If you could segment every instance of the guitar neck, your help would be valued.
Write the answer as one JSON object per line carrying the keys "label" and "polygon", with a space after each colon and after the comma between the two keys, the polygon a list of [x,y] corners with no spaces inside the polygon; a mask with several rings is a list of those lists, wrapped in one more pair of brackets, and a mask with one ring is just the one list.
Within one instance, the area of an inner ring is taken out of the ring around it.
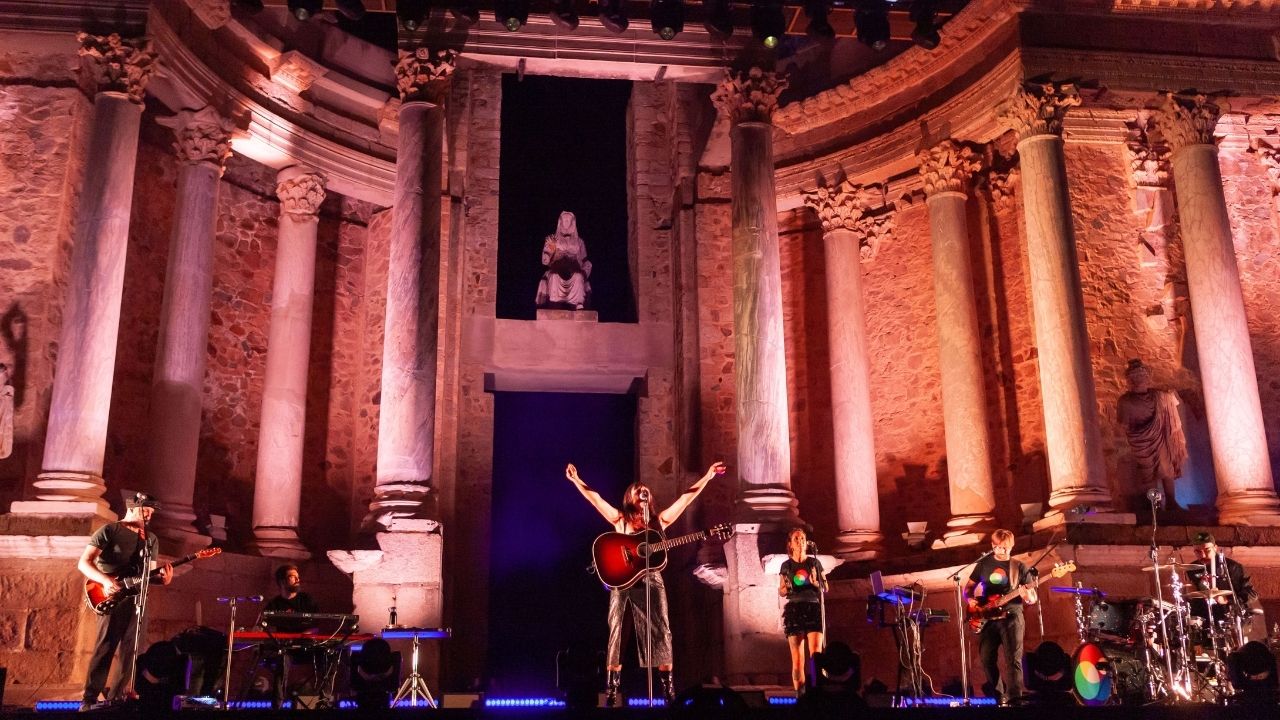
{"label": "guitar neck", "polygon": [[1014,599],[1020,596],[1018,589],[1025,588],[1035,588],[1053,576],[1051,573],[1038,578],[1032,582],[1023,584],[1009,593],[1000,597],[1000,598],[992,607],[1001,607],[1010,602]]}
{"label": "guitar neck", "polygon": [[708,534],[704,531],[700,531],[694,533],[666,540],[652,545],[653,551],[662,551],[698,540],[705,539]]}

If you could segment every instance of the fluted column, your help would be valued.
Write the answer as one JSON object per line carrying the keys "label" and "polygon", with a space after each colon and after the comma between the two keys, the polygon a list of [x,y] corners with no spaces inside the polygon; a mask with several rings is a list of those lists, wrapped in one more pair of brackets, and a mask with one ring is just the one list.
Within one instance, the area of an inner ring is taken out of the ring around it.
{"label": "fluted column", "polygon": [[920,166],[929,214],[940,359],[941,388],[951,514],[946,534],[935,546],[974,544],[984,539],[994,524],[995,492],[992,474],[976,297],[974,290],[966,212],[967,192],[972,174],[978,167],[979,157],[973,149],[948,139],[923,153]]}
{"label": "fluted column", "polygon": [[318,220],[318,213],[325,196],[323,175],[295,165],[280,171],[276,190],[281,204],[259,437],[253,508],[254,547],[259,554],[272,557],[304,559],[310,555],[297,536],[301,495],[303,450]]}
{"label": "fluted column", "polygon": [[1049,516],[1084,507],[1107,509],[1112,502],[1103,459],[1095,387],[1092,373],[1075,238],[1070,208],[1061,130],[1065,111],[1081,102],[1073,86],[1047,83],[1022,87],[999,110],[1000,119],[1018,134],[1030,285],[1037,346],[1051,484]]}
{"label": "fluted column", "polygon": [[1179,98],[1169,94],[1155,119],[1171,148],[1174,183],[1183,241],[1192,316],[1218,491],[1219,521],[1224,524],[1280,525],[1280,507],[1273,481],[1244,302],[1213,133],[1220,113],[1217,104],[1203,96]]}
{"label": "fluted column", "polygon": [[781,520],[797,518],[797,504],[790,485],[789,410],[787,400],[779,244],[778,235],[771,118],[786,82],[775,74],[754,67],[747,73],[728,76],[711,98],[731,124],[731,162],[732,246],[734,303],[735,374],[739,488],[739,518],[743,520]]}
{"label": "fluted column", "polygon": [[208,546],[211,539],[195,530],[193,505],[213,275],[213,253],[219,181],[231,152],[232,123],[207,106],[198,111],[184,111],[157,122],[173,129],[177,137],[174,146],[180,165],[175,218],[171,236],[149,410],[149,450],[146,481],[148,488],[163,504],[151,522],[157,533],[185,548]]}
{"label": "fluted column", "polygon": [[148,39],[126,40],[114,34],[105,37],[79,33],[82,83],[93,93],[94,108],[83,182],[77,205],[68,279],[41,471],[34,483],[35,502],[15,502],[13,512],[47,515],[90,515],[115,519],[105,500],[102,473],[114,371],[139,132],[145,86],[153,71],[156,55]]}
{"label": "fluted column", "polygon": [[828,333],[838,535],[834,552],[845,559],[862,559],[880,554],[882,541],[870,387],[870,356],[866,327],[866,308],[862,285],[863,242],[878,219],[870,213],[882,203],[882,194],[850,184],[847,180],[834,187],[822,186],[804,196],[805,204],[814,210],[822,222],[827,296]]}
{"label": "fluted column", "polygon": [[396,72],[401,98],[392,230],[390,246],[379,424],[377,477],[369,518],[385,525],[394,517],[425,517],[431,514],[427,502],[433,473],[440,265],[441,182],[444,118],[443,103],[454,66],[454,52],[423,49],[400,51]]}

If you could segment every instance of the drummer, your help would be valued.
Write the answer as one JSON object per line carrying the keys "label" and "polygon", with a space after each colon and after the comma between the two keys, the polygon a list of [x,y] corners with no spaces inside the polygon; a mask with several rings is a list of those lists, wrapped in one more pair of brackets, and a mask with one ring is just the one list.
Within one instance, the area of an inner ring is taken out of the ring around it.
{"label": "drummer", "polygon": [[1186,571],[1194,592],[1203,594],[1206,602],[1191,602],[1191,614],[1208,619],[1208,606],[1214,606],[1214,619],[1222,619],[1233,604],[1238,609],[1246,612],[1250,602],[1256,600],[1257,595],[1242,564],[1226,556],[1220,551],[1212,534],[1201,531],[1194,536],[1195,550],[1203,569],[1195,568]]}

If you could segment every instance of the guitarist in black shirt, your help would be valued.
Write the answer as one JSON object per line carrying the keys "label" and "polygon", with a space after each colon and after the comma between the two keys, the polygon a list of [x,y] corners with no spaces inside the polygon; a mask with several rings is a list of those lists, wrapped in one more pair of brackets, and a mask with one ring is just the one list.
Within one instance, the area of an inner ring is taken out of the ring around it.
{"label": "guitarist in black shirt", "polygon": [[[91,537],[76,566],[88,580],[99,583],[113,592],[123,591],[125,579],[143,575],[142,552],[145,543],[150,558],[158,558],[158,539],[146,529],[146,524],[160,503],[144,493],[137,493],[126,501],[127,511],[122,520],[102,526]],[[108,613],[97,617],[97,638],[89,663],[81,709],[89,709],[107,686],[113,657],[119,655],[121,676],[126,678],[134,659],[133,637],[138,619],[135,596],[118,603]],[[172,565],[164,564],[157,569],[162,584],[168,585],[173,579]],[[112,700],[124,700],[125,684],[123,679],[112,688]],[[142,630],[145,636],[145,617]]]}
{"label": "guitarist in black shirt", "polygon": [[[985,606],[1007,595],[1017,595],[1004,603],[1004,616],[987,620],[979,633],[979,654],[991,691],[998,695],[1002,704],[1017,703],[1023,694],[1023,678],[1024,634],[1023,599],[1035,591],[1022,587],[1033,579],[1025,564],[1010,558],[1014,543],[1014,533],[1000,528],[991,535],[992,552],[977,563],[964,589],[971,609],[977,606]],[[1004,650],[1007,673],[1002,683],[998,661],[998,652],[1002,646]]]}

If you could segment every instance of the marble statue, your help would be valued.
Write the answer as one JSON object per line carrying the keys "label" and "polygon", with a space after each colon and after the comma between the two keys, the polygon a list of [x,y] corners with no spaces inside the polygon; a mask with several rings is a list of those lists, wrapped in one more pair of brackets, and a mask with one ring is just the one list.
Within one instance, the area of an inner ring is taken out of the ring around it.
{"label": "marble statue", "polygon": [[1130,388],[1118,400],[1118,419],[1126,434],[1137,468],[1140,481],[1144,488],[1160,488],[1167,499],[1173,500],[1173,481],[1181,475],[1183,463],[1187,460],[1187,447],[1178,410],[1179,400],[1175,391],[1151,388],[1151,370],[1139,359],[1134,359],[1129,362],[1125,375]]}
{"label": "marble statue", "polygon": [[560,214],[556,231],[545,238],[541,259],[542,265],[547,268],[539,284],[536,299],[536,307],[543,308],[555,304],[566,304],[577,310],[582,310],[590,295],[589,278],[592,266],[588,259],[585,246],[577,231],[575,214],[565,211]]}
{"label": "marble statue", "polygon": [[0,459],[9,457],[13,450],[14,424],[14,388],[10,383],[10,369],[6,363],[0,363]]}

